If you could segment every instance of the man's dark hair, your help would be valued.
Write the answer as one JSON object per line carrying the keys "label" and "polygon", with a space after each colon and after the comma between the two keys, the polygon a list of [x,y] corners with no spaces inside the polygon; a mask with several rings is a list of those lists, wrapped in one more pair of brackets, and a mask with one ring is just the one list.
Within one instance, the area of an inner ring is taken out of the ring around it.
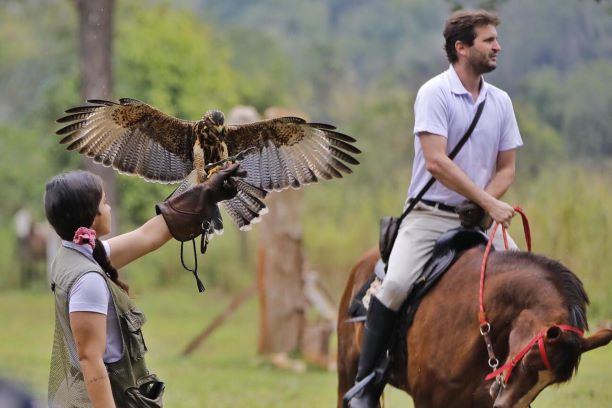
{"label": "man's dark hair", "polygon": [[460,41],[468,46],[472,46],[476,36],[475,27],[483,26],[490,24],[496,26],[500,24],[500,19],[496,14],[483,10],[460,10],[453,13],[446,22],[443,33],[445,40],[445,50],[450,63],[456,62],[458,58],[455,48],[456,41]]}

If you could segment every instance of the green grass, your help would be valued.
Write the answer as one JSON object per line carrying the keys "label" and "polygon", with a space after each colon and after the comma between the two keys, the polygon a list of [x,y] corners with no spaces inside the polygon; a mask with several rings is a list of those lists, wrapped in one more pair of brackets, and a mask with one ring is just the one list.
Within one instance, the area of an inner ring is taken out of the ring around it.
{"label": "green grass", "polygon": [[[148,364],[167,384],[165,400],[167,406],[181,408],[212,406],[219,407],[329,407],[335,406],[336,392],[336,373],[312,368],[301,374],[281,370],[273,367],[257,356],[257,344],[258,304],[254,298],[246,304],[189,357],[180,357],[181,350],[230,301],[221,293],[210,290],[202,296],[197,294],[192,284],[178,288],[149,290],[137,294],[136,300],[149,316],[145,331],[149,349]],[[51,294],[38,291],[5,291],[0,294],[3,332],[0,344],[0,374],[27,383],[44,400],[52,338],[53,316]],[[612,345],[588,353],[583,357],[578,376],[568,384],[546,390],[533,407],[607,407],[612,399],[612,388],[608,385],[612,379]],[[386,407],[410,407],[409,397],[396,390],[386,392]]]}

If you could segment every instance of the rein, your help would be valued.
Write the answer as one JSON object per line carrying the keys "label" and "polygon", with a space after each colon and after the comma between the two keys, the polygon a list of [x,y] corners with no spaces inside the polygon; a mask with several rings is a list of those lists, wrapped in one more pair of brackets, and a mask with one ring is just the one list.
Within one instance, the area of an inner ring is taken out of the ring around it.
{"label": "rein", "polygon": [[[485,381],[495,379],[503,388],[507,385],[513,369],[533,347],[537,343],[542,361],[548,370],[552,370],[551,364],[546,352],[544,341],[548,328],[541,331],[532,338],[509,362],[498,368],[499,362],[495,355],[490,337],[491,325],[487,318],[484,303],[484,288],[487,262],[497,228],[500,224],[496,222],[490,234],[489,239],[483,257],[480,274],[479,301],[479,312],[478,316],[480,327],[480,333],[485,341],[489,358],[488,363],[492,371],[485,377]],[[528,251],[531,252],[531,236],[529,224],[527,217],[523,210],[516,205],[513,209],[521,215]],[[560,324],[552,327],[556,327],[563,331],[571,331],[583,337],[584,332],[577,328],[564,324]],[[505,249],[509,249],[506,229],[502,224],[502,231]]]}
{"label": "rein", "polygon": [[[483,258],[480,273],[479,304],[479,316],[478,314],[481,329],[481,333],[484,326],[488,326],[490,330],[490,325],[487,319],[484,304],[484,288],[486,269],[488,258],[497,229],[501,223],[496,222],[490,234]],[[515,205],[514,210],[520,214],[521,214],[528,251],[531,252],[531,236],[529,222],[523,210],[519,207]],[[502,225],[502,231],[505,248],[507,251],[509,248],[506,227]]]}
{"label": "rein", "polygon": [[[489,236],[489,239],[483,257],[480,273],[479,300],[479,311],[478,315],[479,323],[479,330],[486,345],[488,356],[488,365],[494,372],[498,372],[499,361],[496,357],[493,349],[493,345],[490,337],[491,325],[486,316],[484,301],[484,288],[487,262],[495,235],[500,223],[496,222]],[[521,214],[528,251],[531,252],[531,234],[528,220],[524,212],[520,207],[517,206],[513,209],[520,214]],[[509,247],[506,228],[502,224],[502,233],[506,251]],[[496,374],[497,380],[502,384],[504,384],[502,375]]]}

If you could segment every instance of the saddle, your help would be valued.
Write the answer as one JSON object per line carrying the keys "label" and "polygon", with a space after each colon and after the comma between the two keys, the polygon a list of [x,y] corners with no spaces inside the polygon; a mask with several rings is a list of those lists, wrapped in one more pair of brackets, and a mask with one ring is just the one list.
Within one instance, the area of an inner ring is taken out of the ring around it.
{"label": "saddle", "polygon": [[[459,227],[449,230],[441,235],[434,246],[433,252],[416,281],[412,291],[401,308],[401,312],[403,327],[410,327],[422,299],[454,262],[462,252],[479,245],[487,245],[488,237],[479,229],[470,229]],[[368,292],[376,279],[383,281],[385,276],[385,265],[380,259],[374,267],[374,272],[352,299],[348,312],[349,317],[354,321],[365,320],[369,296]],[[364,305],[364,296],[366,300]]]}

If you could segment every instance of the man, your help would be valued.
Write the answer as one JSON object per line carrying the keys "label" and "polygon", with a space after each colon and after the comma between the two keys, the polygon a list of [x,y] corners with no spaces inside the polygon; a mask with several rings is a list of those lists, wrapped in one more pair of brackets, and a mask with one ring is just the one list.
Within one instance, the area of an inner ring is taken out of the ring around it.
{"label": "man", "polygon": [[[414,209],[403,221],[389,260],[387,275],[378,294],[371,301],[366,321],[357,376],[357,383],[367,377],[374,369],[386,350],[398,310],[409,294],[415,281],[432,252],[436,240],[443,232],[461,225],[455,207],[467,199],[479,205],[496,221],[507,227],[515,213],[512,206],[500,200],[513,181],[515,170],[515,149],[522,144],[510,98],[505,92],[485,82],[482,75],[495,69],[500,48],[496,28],[500,21],[496,15],[483,10],[455,12],[447,21],[444,29],[445,49],[450,65],[448,70],[426,82],[418,92],[415,104],[415,154],[411,184],[408,191],[408,201],[417,195],[432,175],[437,180]],[[344,397],[351,407],[376,407],[384,386],[384,373],[376,372],[372,380],[352,398]],[[448,158],[448,154],[464,135],[475,115],[478,105],[486,100],[480,119],[471,136],[453,161]],[[495,243],[501,248],[501,236],[498,232]]]}

